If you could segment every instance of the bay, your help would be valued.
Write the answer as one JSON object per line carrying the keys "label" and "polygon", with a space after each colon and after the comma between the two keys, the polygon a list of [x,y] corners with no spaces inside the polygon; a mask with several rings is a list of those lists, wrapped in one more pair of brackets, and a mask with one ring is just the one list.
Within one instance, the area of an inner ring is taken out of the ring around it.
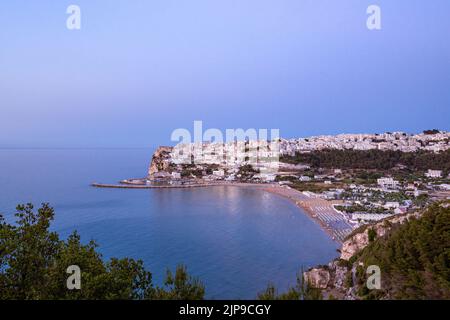
{"label": "bay", "polygon": [[52,226],[63,238],[75,230],[80,233],[83,243],[93,239],[100,245],[99,250],[106,259],[113,257],[129,257],[143,260],[147,269],[153,273],[155,283],[161,284],[167,268],[174,269],[177,264],[185,264],[191,274],[200,278],[206,284],[206,297],[213,299],[252,299],[271,282],[281,290],[295,284],[296,274],[303,268],[326,263],[336,257],[338,245],[330,239],[320,227],[289,201],[264,191],[238,187],[217,187],[193,189],[133,190],[125,189],[99,189],[89,186],[93,182],[114,183],[125,178],[145,176],[152,153],[152,149],[0,149],[0,211],[9,221],[13,221],[14,208],[17,204],[31,202],[37,207],[41,202],[49,202],[56,210],[55,220]]}

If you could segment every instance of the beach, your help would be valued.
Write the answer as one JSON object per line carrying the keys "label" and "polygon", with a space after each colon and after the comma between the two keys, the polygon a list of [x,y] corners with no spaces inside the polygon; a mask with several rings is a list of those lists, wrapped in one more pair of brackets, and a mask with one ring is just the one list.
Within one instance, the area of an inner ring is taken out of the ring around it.
{"label": "beach", "polygon": [[346,217],[336,210],[334,209],[334,205],[341,204],[342,202],[338,200],[330,201],[304,194],[304,193],[286,186],[269,186],[264,188],[264,190],[288,199],[291,201],[311,218],[319,224],[327,233],[332,239],[340,243],[352,232],[353,226],[348,221]]}
{"label": "beach", "polygon": [[306,213],[311,219],[318,223],[325,232],[336,242],[342,243],[347,236],[353,231],[353,227],[345,216],[334,208],[334,205],[342,204],[342,201],[336,200],[326,200],[313,196],[311,193],[307,194],[289,187],[290,186],[281,186],[278,184],[267,184],[231,182],[225,182],[221,181],[213,182],[189,184],[157,185],[150,185],[143,183],[144,179],[129,179],[120,181],[120,184],[107,184],[93,183],[92,187],[103,188],[145,189],[166,189],[201,188],[219,186],[244,187],[249,188],[256,188],[282,197],[289,200],[301,209],[302,213]]}

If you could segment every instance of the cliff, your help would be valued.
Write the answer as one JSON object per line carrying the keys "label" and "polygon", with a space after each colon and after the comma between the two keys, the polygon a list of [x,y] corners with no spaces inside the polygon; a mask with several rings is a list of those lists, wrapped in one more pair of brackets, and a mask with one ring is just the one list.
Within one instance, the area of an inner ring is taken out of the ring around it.
{"label": "cliff", "polygon": [[330,281],[330,273],[327,269],[323,268],[314,268],[304,273],[304,278],[306,282],[310,285],[315,288],[326,289]]}
{"label": "cliff", "polygon": [[357,253],[364,249],[370,242],[369,232],[373,232],[373,238],[378,238],[383,237],[390,228],[392,224],[402,224],[404,223],[413,217],[418,217],[418,212],[413,214],[401,215],[388,218],[381,221],[375,224],[365,226],[361,229],[357,230],[350,235],[344,242],[341,249],[341,259],[348,260]]}
{"label": "cliff", "polygon": [[171,153],[174,147],[160,146],[154,153],[148,170],[148,174],[147,178],[152,179],[155,174],[159,172],[167,172],[170,167],[171,163]]}
{"label": "cliff", "polygon": [[[389,289],[371,291],[366,288],[366,268],[371,264],[380,265],[382,274],[386,277],[381,281],[386,284],[390,283],[387,270],[390,264],[397,264],[396,260],[389,261],[392,258],[383,258],[389,260],[383,264],[374,257],[383,256],[387,250],[384,246],[388,242],[395,238],[397,233],[403,229],[408,228],[411,224],[421,220],[426,211],[431,216],[430,210],[420,212],[391,217],[370,225],[366,225],[354,231],[344,242],[342,246],[340,259],[331,262],[327,265],[314,268],[303,273],[304,279],[308,282],[311,287],[321,289],[323,296],[328,297],[332,294],[335,298],[351,300],[369,296],[372,298],[391,298],[391,290]],[[396,242],[394,248],[405,243],[410,241]],[[368,249],[375,250],[377,254],[367,253]],[[407,249],[411,252],[411,247]],[[448,208],[446,214],[448,215]]]}

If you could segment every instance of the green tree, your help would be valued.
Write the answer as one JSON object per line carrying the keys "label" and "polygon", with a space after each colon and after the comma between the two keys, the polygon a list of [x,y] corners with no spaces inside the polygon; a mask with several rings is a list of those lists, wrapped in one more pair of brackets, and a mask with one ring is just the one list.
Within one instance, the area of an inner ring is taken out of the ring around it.
{"label": "green tree", "polygon": [[368,239],[370,243],[374,241],[377,235],[376,231],[372,228],[369,228],[368,231]]}
{"label": "green tree", "polygon": [[175,275],[169,269],[166,276],[165,285],[163,288],[157,288],[154,292],[153,297],[154,299],[171,300],[196,300],[203,299],[205,291],[204,285],[196,278],[189,275],[185,266],[181,265],[176,268]]}
{"label": "green tree", "polygon": [[[412,218],[403,224],[396,224],[382,237],[377,238],[360,253],[358,259],[365,265],[378,265],[382,271],[382,289],[376,294],[395,299],[450,299],[450,202],[433,204],[418,218]],[[368,291],[360,291],[362,298],[372,298]],[[366,275],[362,273],[357,274],[362,284],[366,279]]]}
{"label": "green tree", "polygon": [[[204,295],[204,287],[200,281],[189,276],[185,267],[178,267],[175,277],[169,277],[165,284],[174,284],[163,288],[153,286],[151,273],[145,269],[142,261],[127,258],[121,259],[113,258],[106,262],[102,260],[101,254],[96,251],[97,245],[93,240],[86,244],[82,244],[79,235],[75,232],[70,235],[67,240],[60,240],[58,234],[50,231],[50,224],[54,217],[54,210],[48,204],[44,204],[35,212],[32,204],[18,205],[16,215],[17,220],[15,225],[8,224],[0,215],[0,299],[149,299],[202,299]],[[81,290],[68,290],[66,283],[69,274],[66,273],[67,267],[73,265],[79,266],[81,271]]]}
{"label": "green tree", "polygon": [[279,294],[276,288],[273,284],[269,284],[267,288],[262,292],[258,294],[258,299],[261,300],[322,300],[323,296],[321,290],[317,288],[312,287],[305,279],[303,275],[303,267],[300,272],[297,276],[297,281],[295,286],[288,289],[286,292]]}
{"label": "green tree", "polygon": [[[425,171],[429,169],[438,169],[446,172],[450,172],[450,150],[437,153],[422,150],[414,152],[405,152],[389,150],[350,150],[326,149],[324,150],[317,150],[307,153],[298,153],[293,156],[286,155],[281,157],[282,162],[297,164],[299,163],[311,165],[312,168],[328,168],[359,169],[368,170],[373,169],[382,170],[382,171],[391,169],[397,166],[405,166],[409,169],[417,171]],[[375,179],[378,175],[374,175],[361,178]]]}

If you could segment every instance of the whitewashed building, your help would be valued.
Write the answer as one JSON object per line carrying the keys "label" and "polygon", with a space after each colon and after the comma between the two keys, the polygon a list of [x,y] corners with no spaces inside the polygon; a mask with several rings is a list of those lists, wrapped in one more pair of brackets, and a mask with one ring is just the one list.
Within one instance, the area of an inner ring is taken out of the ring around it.
{"label": "whitewashed building", "polygon": [[390,177],[385,177],[377,179],[377,184],[381,187],[385,188],[389,188],[394,189],[398,187],[399,183],[399,182]]}
{"label": "whitewashed building", "polygon": [[350,220],[357,221],[361,220],[364,221],[378,221],[389,217],[393,215],[394,214],[379,214],[361,213],[353,213],[352,215],[352,219]]}
{"label": "whitewashed building", "polygon": [[171,173],[172,179],[181,179],[181,173],[177,172],[173,172]]}
{"label": "whitewashed building", "polygon": [[429,169],[427,173],[425,173],[425,176],[429,178],[441,178],[442,176],[442,171],[440,170],[433,170]]}
{"label": "whitewashed building", "polygon": [[398,202],[386,202],[386,203],[383,207],[386,209],[393,209],[398,208],[400,207],[400,203]]}
{"label": "whitewashed building", "polygon": [[225,175],[225,174],[224,170],[215,170],[217,171],[213,171],[213,175],[219,177],[224,177]]}

